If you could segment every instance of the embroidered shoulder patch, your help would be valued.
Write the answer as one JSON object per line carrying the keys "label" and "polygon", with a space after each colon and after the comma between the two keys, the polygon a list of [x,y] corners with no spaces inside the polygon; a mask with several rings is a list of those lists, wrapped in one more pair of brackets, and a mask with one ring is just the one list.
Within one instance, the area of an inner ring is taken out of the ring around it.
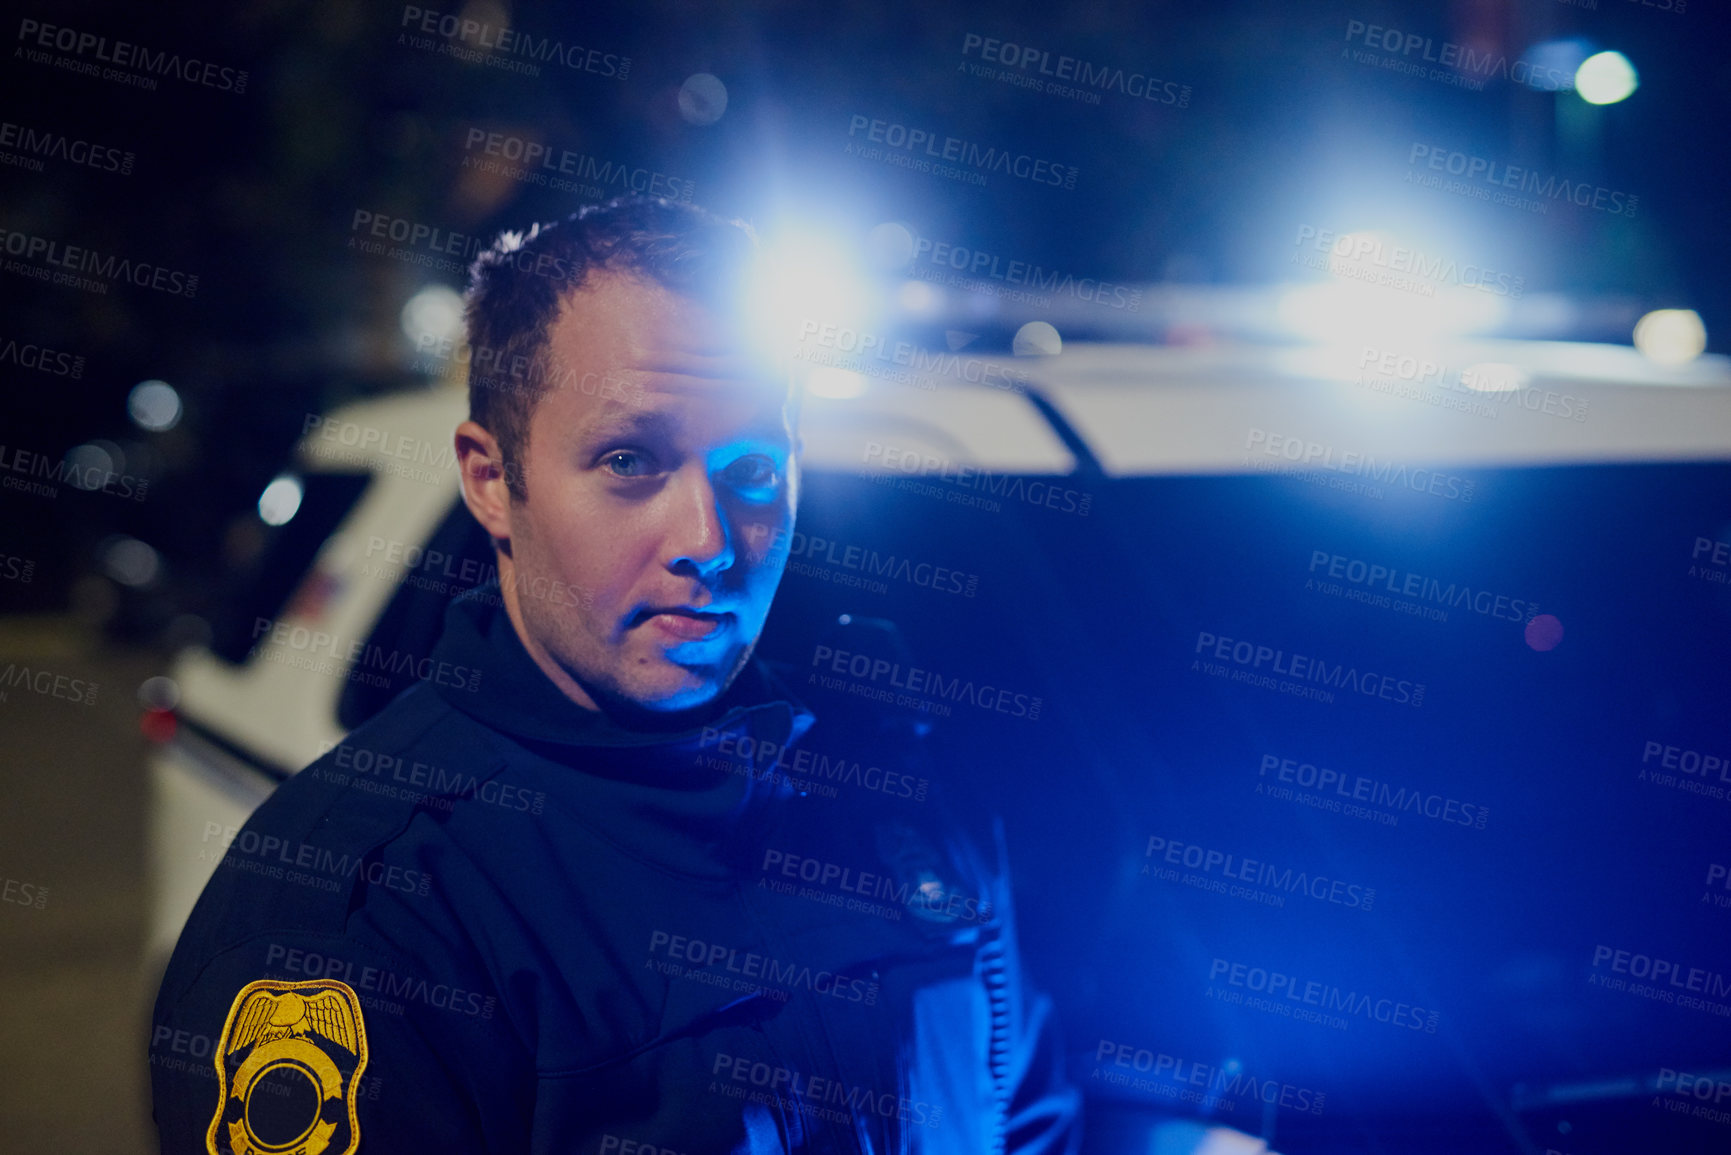
{"label": "embroidered shoulder patch", "polygon": [[207,1134],[208,1155],[352,1155],[360,1141],[356,1105],[360,1079],[367,1062],[367,1046],[361,1005],[355,992],[343,982],[328,979],[296,982],[254,981],[243,987],[235,997],[214,1055],[220,1090],[218,1107]]}

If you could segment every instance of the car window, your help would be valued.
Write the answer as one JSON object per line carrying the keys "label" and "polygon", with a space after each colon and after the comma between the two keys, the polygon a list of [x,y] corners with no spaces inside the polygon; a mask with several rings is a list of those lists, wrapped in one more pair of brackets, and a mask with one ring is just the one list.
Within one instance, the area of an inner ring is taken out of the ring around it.
{"label": "car window", "polygon": [[369,472],[318,472],[296,476],[301,495],[298,506],[281,524],[265,529],[266,538],[252,565],[231,574],[229,594],[219,600],[211,615],[211,652],[229,663],[244,663],[254,644],[254,624],[260,619],[277,619],[312,565],[324,543],[356,505],[372,480]]}

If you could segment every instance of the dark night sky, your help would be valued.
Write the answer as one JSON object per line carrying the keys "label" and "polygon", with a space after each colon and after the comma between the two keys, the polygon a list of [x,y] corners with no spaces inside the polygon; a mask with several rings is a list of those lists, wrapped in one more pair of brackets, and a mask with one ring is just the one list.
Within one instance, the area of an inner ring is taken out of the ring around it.
{"label": "dark night sky", "polygon": [[[247,70],[245,93],[168,78],[150,93],[13,55],[6,72],[8,120],[134,154],[129,174],[50,160],[42,172],[0,168],[4,228],[198,275],[195,299],[137,288],[100,295],[4,277],[7,334],[85,357],[83,377],[71,386],[7,365],[6,422],[34,450],[53,455],[92,437],[126,438],[124,395],[139,380],[161,376],[183,392],[189,415],[143,454],[161,498],[137,510],[96,509],[181,561],[209,563],[226,522],[273,472],[307,412],[351,396],[414,385],[395,320],[402,303],[426,278],[461,279],[367,257],[346,246],[357,210],[399,217],[475,237],[572,210],[581,197],[464,170],[470,131],[499,132],[692,181],[698,201],[767,225],[793,215],[854,235],[892,218],[965,245],[1113,281],[1260,284],[1286,279],[1297,227],[1436,227],[1461,257],[1515,272],[1531,290],[1612,295],[1700,310],[1712,335],[1731,319],[1722,270],[1731,254],[1723,197],[1731,73],[1705,8],[1678,13],[1607,0],[1596,10],[1530,0],[1429,5],[1231,3],[1198,11],[1174,4],[1003,5],[980,17],[933,6],[650,5],[517,8],[516,29],[597,52],[584,69],[544,65],[538,77],[467,63],[398,42],[424,19],[397,5],[258,3],[146,15],[132,6],[88,2],[18,8],[17,30],[31,19]],[[1532,43],[1571,36],[1628,53],[1643,77],[1634,98],[1602,109],[1495,78],[1477,93],[1343,59],[1351,22],[1388,27],[1518,60]],[[984,189],[859,163],[843,153],[856,114],[1044,157],[1079,170],[1073,191],[1004,179]],[[1639,197],[1634,219],[1560,204],[1541,218],[1402,185],[1417,142],[1524,166]],[[1108,91],[1096,106],[967,74],[969,34],[1163,79],[1188,88],[1183,108]],[[729,103],[718,123],[694,127],[677,112],[679,84],[701,70],[723,78]],[[8,502],[8,516],[56,537],[67,556],[88,544],[53,510]],[[627,77],[606,76],[608,56],[632,59]],[[501,26],[498,11],[478,2],[465,14]]]}

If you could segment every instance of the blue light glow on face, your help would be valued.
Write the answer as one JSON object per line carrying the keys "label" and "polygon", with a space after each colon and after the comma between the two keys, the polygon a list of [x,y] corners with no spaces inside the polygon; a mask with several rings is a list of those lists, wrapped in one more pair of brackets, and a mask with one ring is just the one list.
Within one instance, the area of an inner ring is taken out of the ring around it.
{"label": "blue light glow on face", "polygon": [[787,559],[779,544],[791,536],[797,492],[793,403],[787,378],[767,370],[730,317],[655,286],[621,279],[576,300],[549,335],[557,356],[618,386],[604,391],[554,390],[533,411],[524,470],[527,498],[512,507],[512,561],[518,576],[584,592],[575,599],[518,599],[527,632],[591,699],[664,714],[700,707],[722,694],[749,658],[763,628]]}
{"label": "blue light glow on face", "polygon": [[733,442],[710,453],[711,471],[721,487],[752,504],[763,505],[774,501],[786,483],[788,454],[786,446],[749,440]]}

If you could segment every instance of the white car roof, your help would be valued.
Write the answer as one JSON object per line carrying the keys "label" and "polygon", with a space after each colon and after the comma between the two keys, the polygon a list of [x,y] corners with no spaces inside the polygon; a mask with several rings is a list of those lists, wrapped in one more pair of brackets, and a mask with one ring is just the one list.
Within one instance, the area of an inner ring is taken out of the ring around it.
{"label": "white car roof", "polygon": [[[1707,355],[1677,369],[1657,365],[1630,347],[1559,342],[1477,341],[1409,351],[1375,346],[1157,349],[1118,345],[1075,345],[1027,370],[1112,476],[1246,473],[1247,449],[1261,455],[1271,436],[1411,463],[1490,467],[1731,458],[1731,358]],[[1460,371],[1490,365],[1513,367],[1476,374],[1473,379],[1525,384],[1509,392],[1481,392],[1461,385]]]}
{"label": "white car roof", "polygon": [[[1731,358],[1709,354],[1677,368],[1657,364],[1628,346],[1548,341],[1477,340],[1426,347],[1226,345],[1192,348],[1110,343],[1069,343],[1058,357],[982,357],[981,362],[1025,375],[1081,438],[1109,476],[1246,473],[1245,450],[1252,429],[1408,460],[1484,467],[1605,462],[1731,459]],[[808,396],[802,432],[806,467],[829,471],[886,472],[884,448],[992,472],[1065,475],[1077,469],[1078,459],[1049,421],[1017,391],[939,377],[929,389],[865,378],[859,396]],[[331,413],[303,436],[298,455],[304,468],[367,468],[387,476],[446,474],[455,493],[451,432],[467,411],[463,388],[451,385],[351,404]],[[1460,371],[1483,365],[1514,367],[1523,383],[1507,393],[1462,388]]]}

